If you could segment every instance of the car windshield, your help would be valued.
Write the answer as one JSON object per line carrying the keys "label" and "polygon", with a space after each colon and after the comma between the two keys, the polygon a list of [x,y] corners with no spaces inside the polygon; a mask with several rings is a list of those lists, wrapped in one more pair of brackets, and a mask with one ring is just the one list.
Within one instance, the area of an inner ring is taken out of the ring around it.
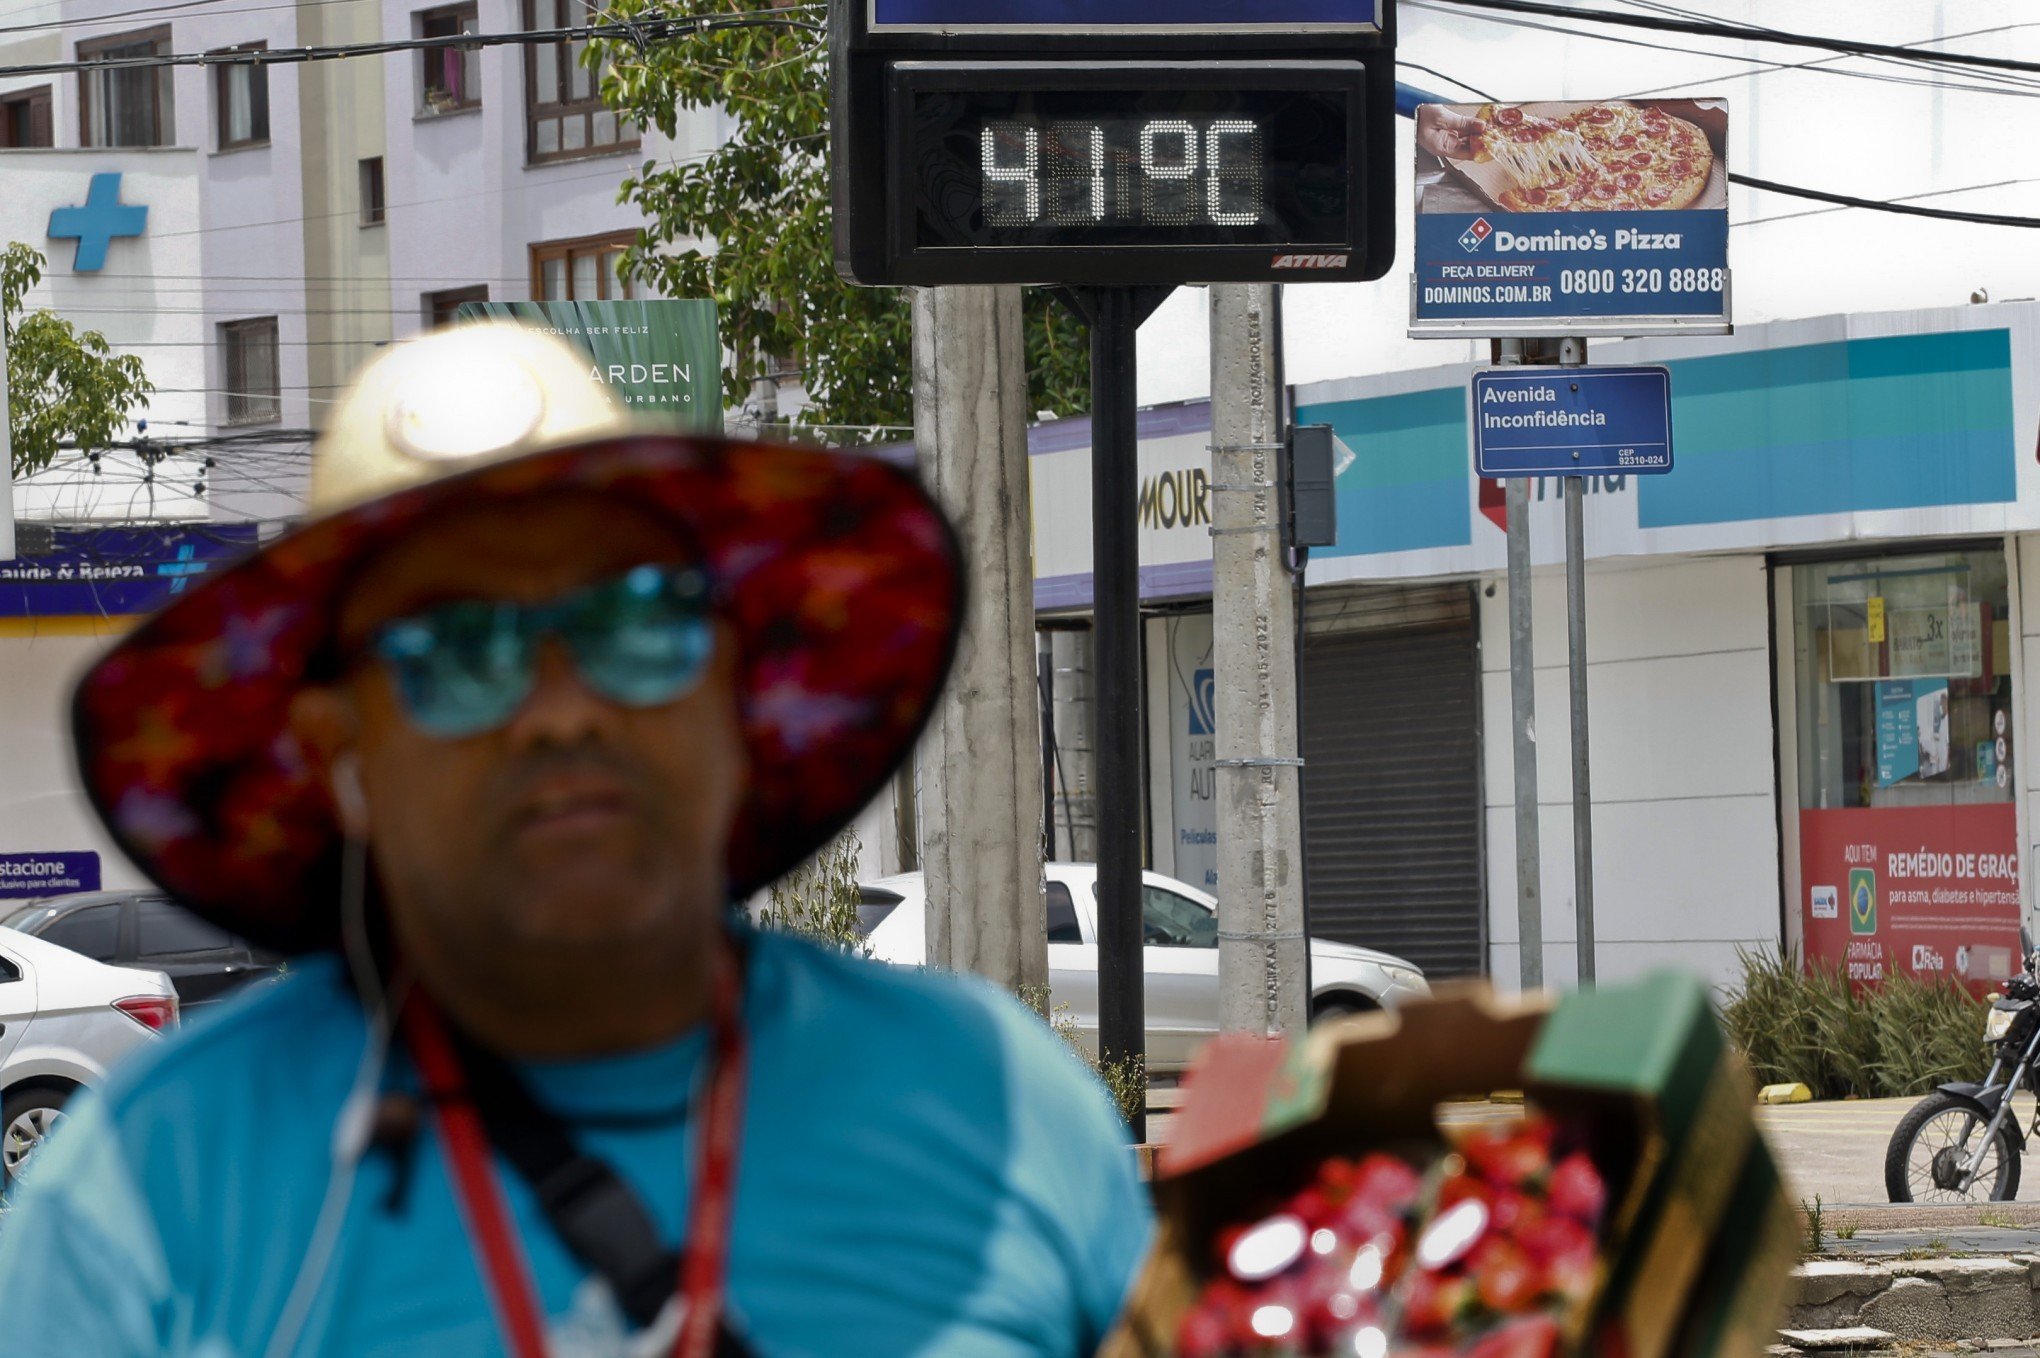
{"label": "car windshield", "polygon": [[34,933],[33,926],[47,916],[53,907],[40,902],[30,902],[0,912],[0,926],[26,933]]}

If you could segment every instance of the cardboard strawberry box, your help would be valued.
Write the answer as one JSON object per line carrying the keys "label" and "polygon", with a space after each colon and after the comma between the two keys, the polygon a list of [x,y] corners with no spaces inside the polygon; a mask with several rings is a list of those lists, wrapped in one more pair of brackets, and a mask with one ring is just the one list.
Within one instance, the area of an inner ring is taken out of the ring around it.
{"label": "cardboard strawberry box", "polygon": [[[1395,1353],[1530,1358],[1591,1351],[1642,1358],[1702,1353],[1680,1341],[1705,1326],[1694,1299],[1731,1194],[1783,1198],[1774,1181],[1738,1188],[1756,1137],[1745,1085],[1697,981],[1668,976],[1558,999],[1499,997],[1483,986],[1443,988],[1434,1000],[1321,1027],[1297,1043],[1231,1037],[1211,1044],[1192,1071],[1173,1139],[1157,1159],[1158,1242],[1121,1325],[1102,1351],[1106,1358],[1200,1358],[1207,1354],[1306,1355],[1326,1351],[1326,1305],[1353,1313],[1355,1281],[1328,1300],[1318,1279],[1351,1259],[1376,1287],[1337,1342],[1367,1358]],[[1531,1121],[1510,1129],[1511,1110],[1462,1112],[1441,1128],[1438,1106],[1504,1089],[1527,1091]],[[1547,1248],[1555,1233],[1592,1220],[1587,1257]],[[1390,1183],[1400,1217],[1385,1227],[1362,1196]],[[1391,1277],[1352,1250],[1374,1231]],[[1376,1222],[1341,1237],[1346,1219]]]}

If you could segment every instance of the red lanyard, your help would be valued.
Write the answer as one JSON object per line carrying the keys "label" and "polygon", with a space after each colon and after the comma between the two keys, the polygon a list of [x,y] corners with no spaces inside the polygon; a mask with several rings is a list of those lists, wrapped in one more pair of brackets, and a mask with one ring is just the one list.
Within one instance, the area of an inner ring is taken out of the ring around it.
{"label": "red lanyard", "polygon": [[[420,993],[405,1005],[406,1041],[437,1107],[435,1120],[468,1231],[477,1246],[511,1358],[546,1358],[545,1329],[529,1267],[491,1162],[493,1158],[481,1117],[466,1093],[460,1062],[438,1010]],[[715,986],[707,1095],[697,1138],[697,1159],[688,1230],[678,1284],[687,1309],[673,1351],[674,1358],[712,1358],[722,1309],[744,1094],[746,1044],[739,1011],[741,982],[731,949],[723,948]]]}

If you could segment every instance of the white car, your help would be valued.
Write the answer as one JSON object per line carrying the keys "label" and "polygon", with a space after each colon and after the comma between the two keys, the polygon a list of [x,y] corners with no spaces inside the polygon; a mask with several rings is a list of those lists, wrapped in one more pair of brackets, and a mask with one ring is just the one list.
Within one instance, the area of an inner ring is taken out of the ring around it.
{"label": "white car", "polygon": [[25,1159],[60,1120],[65,1102],[78,1088],[103,1081],[109,1067],[128,1052],[151,1041],[178,1021],[177,993],[163,973],[108,966],[52,943],[0,927],[0,1188],[12,1179]]}
{"label": "white car", "polygon": [[[1146,1045],[1150,1073],[1179,1073],[1188,1066],[1197,1048],[1219,1030],[1217,900],[1175,879],[1150,872],[1143,874]],[[1047,863],[1050,988],[1054,1006],[1067,1006],[1086,1045],[1096,1050],[1099,999],[1096,921],[1096,865]],[[1369,949],[1315,938],[1311,942],[1312,1018],[1387,1008],[1431,993],[1422,972],[1404,959]],[[861,887],[860,928],[875,959],[902,965],[926,964],[925,886],[920,872],[874,881]]]}

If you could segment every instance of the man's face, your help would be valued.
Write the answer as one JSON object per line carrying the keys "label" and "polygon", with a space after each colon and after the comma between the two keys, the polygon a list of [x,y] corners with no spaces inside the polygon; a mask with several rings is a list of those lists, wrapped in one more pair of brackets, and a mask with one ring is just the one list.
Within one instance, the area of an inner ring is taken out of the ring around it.
{"label": "man's face", "polygon": [[[367,833],[399,938],[419,961],[486,970],[493,961],[538,949],[568,964],[575,954],[646,953],[645,961],[696,942],[724,905],[726,845],[746,784],[745,754],[738,728],[735,648],[727,629],[719,629],[715,656],[699,686],[665,706],[631,710],[589,688],[556,637],[543,640],[532,695],[500,729],[457,740],[435,739],[414,726],[383,663],[369,659],[313,703],[343,735],[324,738],[328,756],[357,756],[369,815]],[[645,564],[689,561],[684,542],[662,523],[603,497],[570,496],[483,504],[451,513],[375,560],[347,598],[337,629],[342,650],[353,655],[385,624],[452,601],[482,599],[538,604]]]}

